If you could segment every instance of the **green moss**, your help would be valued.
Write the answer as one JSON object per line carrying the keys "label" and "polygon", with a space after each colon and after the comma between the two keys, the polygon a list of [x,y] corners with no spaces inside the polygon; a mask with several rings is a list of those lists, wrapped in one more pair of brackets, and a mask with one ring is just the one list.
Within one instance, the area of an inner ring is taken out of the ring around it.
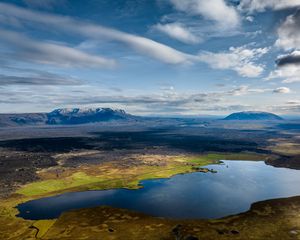
{"label": "green moss", "polygon": [[41,195],[50,192],[58,191],[59,190],[72,188],[84,185],[99,182],[104,180],[98,177],[89,176],[86,174],[82,172],[78,172],[76,173],[75,173],[70,177],[62,179],[55,179],[40,181],[28,184],[24,186],[20,189],[17,192],[17,193],[28,196]]}
{"label": "green moss", "polygon": [[191,159],[190,162],[203,164],[207,165],[213,163],[217,163],[221,160],[264,160],[266,156],[260,154],[250,153],[228,153],[230,154],[225,153],[219,154],[221,153],[211,153],[203,156],[199,156]]}

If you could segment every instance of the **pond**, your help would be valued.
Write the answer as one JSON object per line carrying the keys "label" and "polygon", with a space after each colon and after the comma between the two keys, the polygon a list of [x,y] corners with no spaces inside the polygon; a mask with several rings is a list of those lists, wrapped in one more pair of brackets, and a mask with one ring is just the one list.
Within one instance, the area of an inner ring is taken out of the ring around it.
{"label": "pond", "polygon": [[57,218],[62,212],[73,209],[92,207],[106,205],[119,208],[123,208],[145,213],[153,216],[184,219],[205,219],[218,218],[247,211],[252,203],[263,200],[300,195],[300,171],[284,168],[277,168],[267,165],[262,161],[233,161],[225,160],[223,164],[206,166],[207,168],[216,170],[218,173],[203,173],[199,172],[177,175],[169,179],[159,179],[142,181],[143,188],[137,190],[119,189],[65,193],[60,195],[28,201],[17,206],[20,213],[18,216],[27,219],[46,219]]}

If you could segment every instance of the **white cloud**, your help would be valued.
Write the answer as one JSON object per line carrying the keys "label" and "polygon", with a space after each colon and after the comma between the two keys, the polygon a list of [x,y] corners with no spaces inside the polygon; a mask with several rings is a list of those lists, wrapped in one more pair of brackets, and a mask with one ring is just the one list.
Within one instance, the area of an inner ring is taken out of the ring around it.
{"label": "white cloud", "polygon": [[20,34],[13,32],[0,29],[0,41],[6,42],[9,46],[13,46],[15,52],[13,52],[15,59],[21,60],[32,61],[45,64],[49,64],[66,67],[91,67],[95,68],[104,67],[112,67],[115,65],[115,61],[110,59],[105,58],[88,54],[76,49],[67,46],[50,43],[44,43],[35,41]]}
{"label": "white cloud", "polygon": [[250,94],[255,94],[269,92],[270,90],[271,89],[258,88],[260,89],[254,88],[250,88],[250,87],[246,85],[242,85],[242,86],[237,87],[228,91],[227,94],[229,95],[236,96],[240,96]]}
{"label": "white cloud", "polygon": [[[32,23],[36,23],[35,27],[40,27],[49,29],[49,31],[62,32],[65,34],[75,34],[79,36],[85,37],[92,41],[102,40],[110,40],[120,42],[126,44],[133,49],[140,53],[166,63],[171,64],[187,64],[200,61],[208,63],[212,68],[219,69],[230,69],[235,71],[240,75],[246,77],[257,77],[264,71],[264,65],[254,63],[258,58],[267,53],[268,49],[264,48],[249,49],[245,47],[230,48],[228,52],[212,53],[214,52],[203,52],[198,55],[193,55],[182,52],[166,45],[147,38],[127,33],[113,29],[90,23],[79,21],[69,17],[64,17],[56,15],[38,12],[14,6],[10,4],[0,3],[0,15],[10,18],[13,17],[24,22],[29,22],[33,28]],[[211,10],[215,4],[222,9],[230,12],[234,11],[232,7],[228,6],[222,1],[218,0],[208,1],[184,1],[181,6],[179,1],[171,0],[179,6],[193,7],[193,2],[199,8],[203,5],[207,8],[208,2],[212,2]],[[80,54],[72,52],[64,46],[59,46],[63,51],[56,53],[60,54],[65,51],[71,55],[79,57]],[[228,21],[229,17],[224,13],[218,15],[224,16],[223,22]],[[80,57],[84,58],[93,57],[84,53]],[[104,60],[94,56],[94,61],[99,61],[99,63]],[[49,48],[54,47],[49,43],[45,43]],[[51,50],[46,53],[51,55]],[[217,7],[217,12],[221,10]],[[22,46],[22,42],[18,43]],[[46,51],[44,47],[42,51]],[[17,41],[14,42],[17,46]],[[44,43],[38,43],[38,45]],[[53,60],[55,60],[53,55]]]}
{"label": "white cloud", "polygon": [[[241,106],[238,104],[229,102],[223,97],[231,98],[233,95],[231,90],[218,92],[196,92],[198,91],[188,92],[184,91],[178,92],[172,86],[168,91],[163,90],[160,92],[140,94],[136,92],[126,93],[119,92],[119,94],[108,92],[104,89],[99,90],[90,85],[76,86],[69,86],[68,91],[58,86],[48,86],[41,85],[37,86],[29,86],[24,93],[24,88],[19,88],[15,87],[10,89],[6,89],[3,91],[0,87],[0,104],[15,104],[19,106],[23,104],[38,105],[45,107],[54,108],[58,105],[63,106],[88,106],[92,105],[97,106],[105,106],[117,108],[124,108],[130,112],[132,109],[134,113],[141,114],[141,109],[151,114],[164,114],[168,113],[177,114],[198,114],[202,111],[218,111]],[[3,92],[7,93],[9,90],[9,95],[3,95]],[[18,98],[13,97],[17,94]],[[250,90],[245,94],[250,93],[251,89]],[[38,87],[39,91],[36,90]]]}
{"label": "white cloud", "polygon": [[176,23],[161,24],[157,24],[153,26],[153,28],[160,31],[161,32],[166,34],[170,37],[185,43],[189,43],[193,44],[198,43],[201,41],[201,38],[200,38],[191,32],[187,27],[180,23],[178,23],[174,22]]}
{"label": "white cloud", "polygon": [[289,88],[285,87],[280,87],[275,89],[274,88],[273,93],[277,93],[286,94],[291,92],[291,90]]}
{"label": "white cloud", "polygon": [[240,9],[247,11],[252,12],[256,11],[261,12],[265,11],[267,9],[278,10],[296,7],[300,6],[300,0],[241,0],[239,6]]}
{"label": "white cloud", "polygon": [[174,6],[177,10],[185,12],[190,15],[199,15],[203,17],[208,20],[214,21],[216,24],[222,28],[229,29],[235,28],[239,25],[240,21],[240,17],[238,13],[234,7],[229,5],[223,0],[169,0]]}
{"label": "white cloud", "polygon": [[[174,114],[198,114],[207,111],[231,111],[257,108],[257,106],[249,106],[241,105],[241,100],[246,98],[242,96],[247,94],[247,99],[254,98],[263,97],[265,92],[272,92],[273,89],[257,89],[246,86],[240,86],[221,91],[204,92],[175,90],[172,86],[162,89],[153,93],[147,92],[142,93],[138,91],[128,89],[125,91],[114,91],[103,88],[100,89],[90,85],[68,86],[68,91],[60,86],[37,85],[28,85],[26,89],[25,86],[15,86],[12,88],[5,87],[0,89],[0,100],[1,110],[5,109],[5,105],[20,109],[21,105],[24,110],[24,106],[35,106],[43,111],[47,108],[51,109],[60,106],[72,107],[77,106],[104,106],[116,108],[121,108],[125,110],[139,115],[143,113],[167,115],[167,113]],[[264,105],[258,107],[266,107]]]}
{"label": "white cloud", "polygon": [[275,46],[279,47],[286,51],[291,51],[287,54],[279,56],[276,61],[278,68],[272,71],[266,79],[267,80],[277,79],[281,79],[283,83],[289,83],[300,82],[300,50],[299,52],[300,46],[300,11],[298,10],[295,14],[289,15],[285,20],[279,27],[277,31],[278,37],[277,42],[276,40]]}
{"label": "white cloud", "polygon": [[50,14],[42,13],[18,7],[10,4],[0,3],[0,14],[9,18],[13,17],[20,20],[38,23],[44,28],[46,26],[51,27],[55,27],[55,31],[61,30],[65,33],[73,33],[93,39],[108,39],[124,43],[140,53],[169,64],[177,64],[190,63],[194,57],[177,50],[168,46],[144,37],[126,33],[124,32],[94,24],[82,22],[71,18]]}
{"label": "white cloud", "polygon": [[266,80],[281,79],[283,83],[289,83],[300,82],[300,67],[296,65],[287,65],[280,67],[270,73]]}
{"label": "white cloud", "polygon": [[79,85],[82,83],[77,79],[75,79],[71,77],[54,74],[47,73],[43,74],[30,74],[32,75],[25,74],[21,76],[9,75],[0,74],[0,82],[1,86],[18,85],[30,85],[34,86],[43,85],[51,85],[55,86],[60,85]]}
{"label": "white cloud", "polygon": [[249,22],[253,22],[254,21],[254,17],[252,16],[246,16],[245,19]]}
{"label": "white cloud", "polygon": [[236,71],[240,75],[244,77],[256,77],[260,75],[264,70],[264,66],[260,64],[256,64],[253,62],[268,52],[270,50],[267,48],[259,48],[249,49],[245,46],[241,47],[232,47],[226,52],[217,53],[209,52],[204,52],[199,55],[200,60],[209,64],[212,68],[219,69],[230,69]]}
{"label": "white cloud", "polygon": [[296,49],[300,49],[300,27],[299,29],[300,23],[300,11],[297,11],[295,14],[289,15],[283,23],[278,29],[277,32],[278,36],[278,40],[276,41],[275,45],[286,50]]}
{"label": "white cloud", "polygon": [[238,96],[239,96],[243,95],[248,94],[249,90],[249,87],[245,85],[243,85],[239,87],[233,89],[228,92],[229,95]]}

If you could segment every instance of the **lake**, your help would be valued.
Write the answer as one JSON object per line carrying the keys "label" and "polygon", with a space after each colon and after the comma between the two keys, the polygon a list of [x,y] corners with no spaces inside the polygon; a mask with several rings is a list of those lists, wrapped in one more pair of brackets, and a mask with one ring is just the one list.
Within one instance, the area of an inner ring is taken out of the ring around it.
{"label": "lake", "polygon": [[205,219],[218,218],[247,211],[252,203],[263,200],[300,195],[300,171],[284,168],[277,168],[267,165],[262,161],[233,161],[225,160],[223,164],[206,166],[207,168],[216,170],[218,173],[203,173],[199,172],[177,175],[169,179],[159,179],[142,181],[143,188],[137,190],[119,189],[65,193],[60,195],[28,201],[17,206],[20,213],[18,216],[27,219],[46,219],[57,218],[62,212],[73,209],[92,207],[106,205],[120,208],[124,208],[148,214],[154,216],[184,219]]}

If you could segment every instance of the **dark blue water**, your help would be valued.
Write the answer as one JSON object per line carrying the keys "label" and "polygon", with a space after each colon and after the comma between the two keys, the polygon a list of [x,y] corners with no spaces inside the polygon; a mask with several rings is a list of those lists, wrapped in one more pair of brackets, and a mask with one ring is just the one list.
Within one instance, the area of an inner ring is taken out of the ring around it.
{"label": "dark blue water", "polygon": [[63,212],[72,209],[91,207],[105,205],[133,210],[145,213],[154,216],[176,218],[217,218],[246,211],[250,208],[251,203],[268,199],[279,198],[300,195],[300,171],[296,170],[281,168],[277,168],[267,165],[263,162],[247,161],[224,161],[223,165],[211,165],[207,168],[212,168],[218,171],[217,173],[193,173],[175,176],[169,179],[147,180],[142,182],[143,188],[136,190],[117,189],[113,190],[75,192],[34,200],[16,206],[20,212],[19,216],[26,219],[49,219],[58,217]]}

